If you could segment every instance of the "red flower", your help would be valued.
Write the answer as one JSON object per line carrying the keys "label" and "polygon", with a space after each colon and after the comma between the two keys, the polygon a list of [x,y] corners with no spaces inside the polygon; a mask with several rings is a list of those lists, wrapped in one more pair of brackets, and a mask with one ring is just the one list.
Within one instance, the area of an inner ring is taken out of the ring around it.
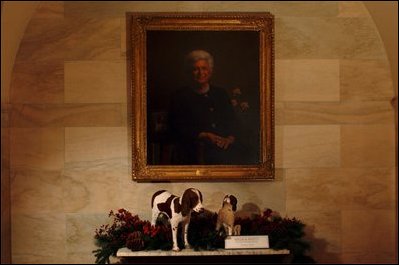
{"label": "red flower", "polygon": [[155,226],[157,227],[150,227],[154,229],[152,229],[151,237],[155,237],[160,231],[160,230],[159,226]]}
{"label": "red flower", "polygon": [[149,235],[151,232],[151,225],[147,224],[143,227],[143,231],[144,235]]}

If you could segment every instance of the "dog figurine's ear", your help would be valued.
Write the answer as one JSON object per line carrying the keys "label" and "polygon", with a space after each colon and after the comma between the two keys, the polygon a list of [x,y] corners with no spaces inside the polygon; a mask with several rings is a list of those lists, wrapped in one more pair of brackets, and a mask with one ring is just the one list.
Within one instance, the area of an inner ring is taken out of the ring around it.
{"label": "dog figurine's ear", "polygon": [[182,200],[182,215],[185,216],[189,215],[192,208],[192,204],[193,198],[196,194],[190,189],[188,189],[183,193]]}
{"label": "dog figurine's ear", "polygon": [[199,199],[200,203],[203,203],[203,198],[202,193],[198,190],[197,190],[199,195]]}
{"label": "dog figurine's ear", "polygon": [[231,195],[230,196],[230,203],[232,206],[232,210],[235,212],[237,209],[237,198],[235,196]]}
{"label": "dog figurine's ear", "polygon": [[222,207],[225,202],[230,203],[232,206],[232,210],[235,211],[236,211],[237,207],[237,198],[235,196],[231,195],[226,195],[223,200]]}

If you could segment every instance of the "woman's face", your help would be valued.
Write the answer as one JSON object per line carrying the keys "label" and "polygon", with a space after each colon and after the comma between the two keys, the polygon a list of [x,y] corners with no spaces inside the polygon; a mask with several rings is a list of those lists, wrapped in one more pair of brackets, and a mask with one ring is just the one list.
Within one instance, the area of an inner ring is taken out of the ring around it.
{"label": "woman's face", "polygon": [[193,64],[192,72],[192,76],[195,82],[196,82],[202,85],[205,84],[209,83],[212,73],[212,69],[211,69],[207,60],[201,59],[200,59]]}

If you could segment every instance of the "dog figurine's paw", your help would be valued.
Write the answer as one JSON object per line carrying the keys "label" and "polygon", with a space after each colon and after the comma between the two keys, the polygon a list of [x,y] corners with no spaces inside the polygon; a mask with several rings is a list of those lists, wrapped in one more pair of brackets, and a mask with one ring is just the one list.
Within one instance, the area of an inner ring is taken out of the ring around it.
{"label": "dog figurine's paw", "polygon": [[173,247],[173,249],[172,250],[176,252],[179,252],[180,250],[181,249],[177,247]]}
{"label": "dog figurine's paw", "polygon": [[233,228],[233,235],[235,236],[239,236],[241,233],[241,226],[239,225],[235,225]]}
{"label": "dog figurine's paw", "polygon": [[185,249],[192,249],[192,246],[189,244],[185,244]]}

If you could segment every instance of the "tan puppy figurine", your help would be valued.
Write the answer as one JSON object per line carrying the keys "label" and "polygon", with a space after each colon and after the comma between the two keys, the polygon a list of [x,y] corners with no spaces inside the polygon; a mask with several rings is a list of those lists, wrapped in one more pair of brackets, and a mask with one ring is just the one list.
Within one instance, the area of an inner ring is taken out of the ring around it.
{"label": "tan puppy figurine", "polygon": [[235,220],[234,212],[236,211],[237,207],[237,200],[235,196],[231,195],[226,195],[223,200],[222,206],[223,207],[219,210],[217,219],[216,230],[219,231],[222,225],[228,236],[235,235],[240,235],[240,231],[241,229],[240,225],[234,226],[234,218]]}

